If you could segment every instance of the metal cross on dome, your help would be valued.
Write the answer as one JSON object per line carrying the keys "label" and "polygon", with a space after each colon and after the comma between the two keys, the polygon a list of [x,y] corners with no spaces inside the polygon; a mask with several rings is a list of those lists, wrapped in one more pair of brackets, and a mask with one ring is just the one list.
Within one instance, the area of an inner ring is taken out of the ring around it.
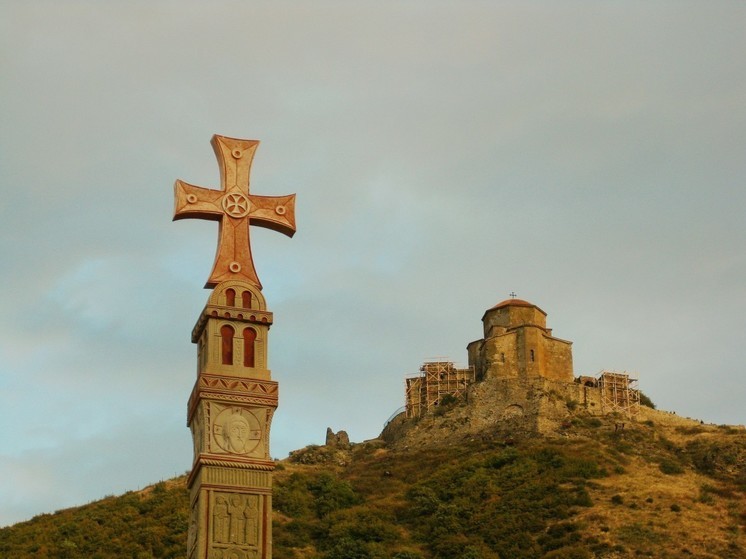
{"label": "metal cross on dome", "polygon": [[222,281],[231,280],[245,280],[261,288],[251,255],[250,236],[250,225],[256,225],[277,231],[292,237],[296,231],[294,210],[295,204],[295,194],[284,196],[262,196],[250,194],[249,179],[251,166],[259,141],[237,139],[214,135],[211,142],[220,166],[221,191],[196,186],[177,180],[174,185],[175,197],[174,220],[193,218],[219,221],[219,240],[213,269],[204,288],[212,288]]}

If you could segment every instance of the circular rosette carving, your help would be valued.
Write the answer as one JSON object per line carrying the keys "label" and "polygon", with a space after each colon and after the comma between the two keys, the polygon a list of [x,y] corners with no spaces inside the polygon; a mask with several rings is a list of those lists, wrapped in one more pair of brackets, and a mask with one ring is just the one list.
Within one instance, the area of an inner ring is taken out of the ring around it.
{"label": "circular rosette carving", "polygon": [[226,452],[234,454],[247,454],[253,451],[258,445],[261,439],[262,432],[260,424],[257,418],[251,411],[241,408],[226,408],[219,413],[215,419],[213,430],[214,437],[218,446]]}
{"label": "circular rosette carving", "polygon": [[223,209],[228,216],[235,218],[241,218],[245,216],[249,213],[250,205],[248,198],[244,195],[238,192],[234,192],[225,195],[222,200],[222,205]]}

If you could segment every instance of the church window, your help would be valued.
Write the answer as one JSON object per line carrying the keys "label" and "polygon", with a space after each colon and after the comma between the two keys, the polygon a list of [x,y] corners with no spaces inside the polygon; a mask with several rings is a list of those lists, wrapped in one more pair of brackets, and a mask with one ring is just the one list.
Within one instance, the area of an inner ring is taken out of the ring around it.
{"label": "church window", "polygon": [[236,293],[234,289],[230,288],[228,289],[227,289],[225,293],[226,297],[226,305],[229,306],[235,306],[235,297]]}
{"label": "church window", "polygon": [[534,362],[535,358],[534,350],[532,348],[530,351],[530,358],[531,362]]}
{"label": "church window", "polygon": [[234,330],[230,325],[225,325],[220,328],[221,340],[222,364],[227,365],[233,365],[233,342]]}
{"label": "church window", "polygon": [[244,358],[244,367],[255,367],[255,342],[257,334],[255,330],[251,328],[246,328],[243,330]]}
{"label": "church window", "polygon": [[501,353],[501,362],[504,363],[505,363],[505,354],[503,353]]}
{"label": "church window", "polygon": [[252,293],[249,291],[243,291],[242,296],[242,304],[243,308],[251,308],[252,298]]}

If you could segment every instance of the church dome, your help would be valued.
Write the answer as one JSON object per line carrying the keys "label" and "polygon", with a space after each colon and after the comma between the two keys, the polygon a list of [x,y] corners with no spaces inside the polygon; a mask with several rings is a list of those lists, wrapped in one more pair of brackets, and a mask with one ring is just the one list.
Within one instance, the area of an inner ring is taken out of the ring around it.
{"label": "church dome", "polygon": [[514,306],[517,307],[532,307],[538,310],[543,314],[546,315],[544,311],[534,304],[524,300],[515,298],[510,298],[512,299],[507,299],[500,302],[487,310],[485,314],[490,311],[502,308]]}

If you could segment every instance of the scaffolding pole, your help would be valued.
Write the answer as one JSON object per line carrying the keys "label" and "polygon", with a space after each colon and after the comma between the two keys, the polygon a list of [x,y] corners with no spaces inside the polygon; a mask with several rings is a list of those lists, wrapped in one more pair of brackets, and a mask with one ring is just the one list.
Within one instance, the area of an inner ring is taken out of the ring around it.
{"label": "scaffolding pole", "polygon": [[406,378],[406,413],[408,418],[421,416],[440,404],[444,396],[449,395],[457,398],[464,394],[469,385],[475,381],[474,367],[457,368],[452,361],[442,358],[435,360],[427,361],[421,366],[419,375]]}
{"label": "scaffolding pole", "polygon": [[598,380],[598,385],[601,391],[601,400],[603,413],[620,413],[630,418],[638,415],[640,408],[640,392],[638,388],[638,379],[625,372],[601,371]]}

